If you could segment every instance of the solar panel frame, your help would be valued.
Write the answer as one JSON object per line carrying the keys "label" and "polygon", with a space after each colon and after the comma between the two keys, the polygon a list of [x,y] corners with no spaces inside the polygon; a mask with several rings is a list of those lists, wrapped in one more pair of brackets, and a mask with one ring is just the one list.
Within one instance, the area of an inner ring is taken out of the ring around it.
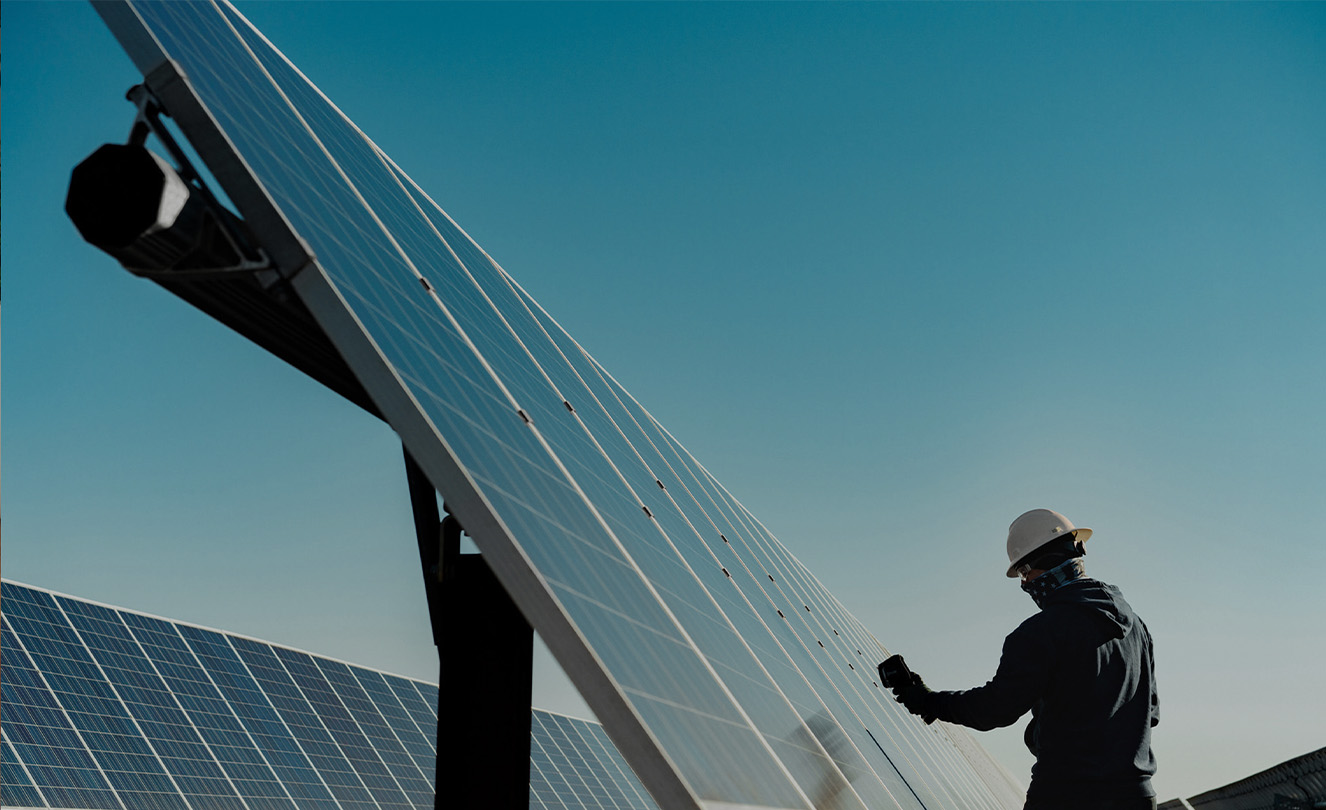
{"label": "solar panel frame", "polygon": [[[943,750],[939,731],[923,731],[877,694],[865,650],[884,651],[812,576],[642,409],[419,189],[228,5],[175,6],[107,0],[95,5],[272,258],[277,268],[335,344],[414,458],[483,551],[486,560],[603,722],[662,807],[734,806],[725,792],[756,798],[761,806],[810,806],[809,786],[824,772],[846,808],[891,803],[907,807],[992,807],[1000,804],[971,779],[970,762],[953,783],[954,749]],[[219,97],[240,91],[261,120],[239,123],[287,128],[273,143],[303,142],[321,152],[280,206],[248,161],[264,156],[240,149],[214,116],[161,41],[174,15],[193,15],[199,30],[172,33],[232,49],[233,66],[264,76],[271,86],[210,87]],[[540,513],[479,474],[462,431],[442,431],[438,417],[466,420],[477,430],[502,424],[492,464],[507,480],[532,482],[520,496],[552,493]],[[591,594],[575,590],[569,566],[558,570],[521,540],[533,518],[568,549],[611,569]],[[473,382],[462,411],[430,396],[443,375],[423,372],[432,361]],[[628,667],[619,648],[646,643],[668,673]],[[846,741],[835,753],[809,724],[822,713]],[[327,203],[348,219],[329,226],[303,216],[302,208]],[[292,220],[309,229],[345,228],[349,235],[319,233],[317,259]],[[724,780],[710,760],[744,765],[743,785]],[[711,735],[690,727],[686,746],[668,721],[702,722]],[[414,262],[426,253],[434,263],[460,269],[454,279]],[[343,249],[359,260],[330,271],[326,258]],[[660,707],[671,693],[691,715]],[[834,623],[854,637],[855,658]],[[735,552],[719,521],[747,551]],[[401,204],[375,207],[365,195]],[[905,777],[896,760],[904,761],[916,779]],[[763,586],[757,566],[774,584]],[[850,716],[862,729],[843,726]],[[321,116],[315,128],[304,116]]]}

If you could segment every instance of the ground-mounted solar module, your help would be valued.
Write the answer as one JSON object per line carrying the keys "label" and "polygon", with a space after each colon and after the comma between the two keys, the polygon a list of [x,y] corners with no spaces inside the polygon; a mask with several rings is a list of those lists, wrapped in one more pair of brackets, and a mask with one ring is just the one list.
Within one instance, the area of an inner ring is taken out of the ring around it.
{"label": "ground-mounted solar module", "polygon": [[386,419],[475,543],[503,586],[551,650],[661,807],[701,807],[979,809],[1017,806],[1017,789],[963,731],[941,724],[927,727],[900,710],[878,684],[874,665],[887,654],[882,645],[663,427],[429,197],[235,10],[225,3],[105,2],[96,7],[145,77],[145,84],[215,176],[273,265],[254,277],[274,291],[291,290],[334,345],[378,414]]}
{"label": "ground-mounted solar module", "polygon": [[[3,723],[0,727],[0,806],[7,808],[79,808],[89,810],[320,810],[387,808],[432,810],[437,686],[232,634],[111,607],[6,580],[0,586]],[[535,709],[531,719],[529,801],[530,810],[654,810],[655,804],[597,723]]]}

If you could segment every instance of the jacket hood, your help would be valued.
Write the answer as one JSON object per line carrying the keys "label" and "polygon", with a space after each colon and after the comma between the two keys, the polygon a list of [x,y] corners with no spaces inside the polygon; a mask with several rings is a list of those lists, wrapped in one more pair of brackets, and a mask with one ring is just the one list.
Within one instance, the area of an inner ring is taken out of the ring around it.
{"label": "jacket hood", "polygon": [[1094,580],[1085,579],[1057,588],[1046,600],[1046,608],[1061,604],[1070,605],[1089,611],[1098,625],[1111,638],[1123,638],[1132,628],[1137,620],[1132,608],[1125,600],[1117,587]]}

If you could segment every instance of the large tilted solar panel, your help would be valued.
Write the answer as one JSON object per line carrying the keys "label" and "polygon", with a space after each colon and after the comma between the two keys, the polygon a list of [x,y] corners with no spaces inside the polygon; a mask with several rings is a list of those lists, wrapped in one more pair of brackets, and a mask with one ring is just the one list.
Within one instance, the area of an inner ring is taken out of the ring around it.
{"label": "large tilted solar panel", "polygon": [[[5,580],[0,586],[2,678],[0,805],[6,808],[81,808],[85,810],[322,810],[387,808],[433,810],[437,686],[234,635],[98,604]],[[654,810],[655,804],[597,723],[535,710],[531,721],[530,810]]]}
{"label": "large tilted solar panel", "polygon": [[[901,711],[875,681],[874,667],[886,651],[789,552],[420,189],[230,5],[213,3],[106,2],[97,7],[158,95],[442,496],[660,805],[668,809],[708,807],[978,809],[1017,806],[1016,790],[986,755],[956,728],[923,725]],[[188,79],[176,80],[169,59]]]}

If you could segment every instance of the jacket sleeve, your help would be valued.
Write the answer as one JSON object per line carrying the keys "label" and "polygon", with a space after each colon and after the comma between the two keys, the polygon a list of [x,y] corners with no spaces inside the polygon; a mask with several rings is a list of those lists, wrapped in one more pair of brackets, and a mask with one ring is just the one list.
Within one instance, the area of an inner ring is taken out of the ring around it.
{"label": "jacket sleeve", "polygon": [[1029,711],[1046,690],[1053,661],[1051,642],[1043,634],[1035,632],[1024,624],[1006,638],[997,670],[993,678],[983,686],[965,691],[936,692],[931,695],[928,707],[937,718],[983,731],[1011,725]]}
{"label": "jacket sleeve", "polygon": [[1147,663],[1149,670],[1148,674],[1150,683],[1150,727],[1156,727],[1159,723],[1159,702],[1154,669],[1154,645],[1148,628],[1142,622],[1142,628],[1146,633]]}

